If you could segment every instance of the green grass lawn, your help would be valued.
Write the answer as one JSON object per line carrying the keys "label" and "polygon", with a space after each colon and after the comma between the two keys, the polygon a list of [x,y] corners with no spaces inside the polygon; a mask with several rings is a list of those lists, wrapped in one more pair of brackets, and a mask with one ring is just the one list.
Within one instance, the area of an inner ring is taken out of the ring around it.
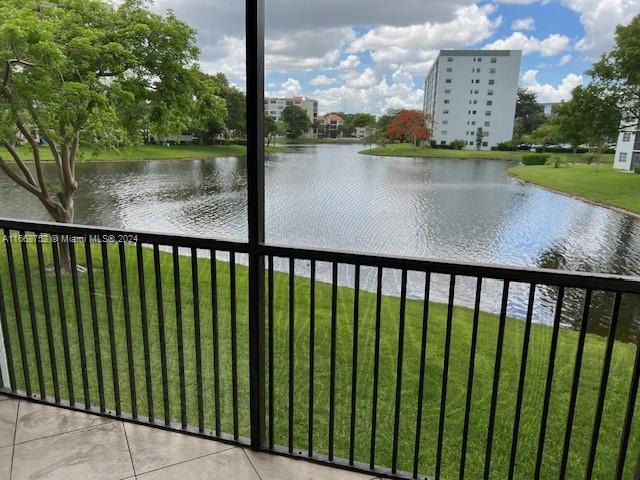
{"label": "green grass lawn", "polygon": [[640,175],[614,170],[611,165],[594,166],[569,164],[571,165],[559,168],[547,166],[519,166],[509,169],[509,173],[522,180],[597,202],[625,209],[640,214]]}
{"label": "green grass lawn", "polygon": [[[289,285],[287,274],[276,273],[274,295],[275,443],[287,445],[288,389],[290,379],[294,385],[294,424],[295,449],[307,449],[309,372],[309,279],[295,278],[295,375],[288,379]],[[443,479],[458,478],[472,323],[472,310],[454,309],[443,454]],[[480,315],[467,464],[467,478],[480,478],[482,474],[495,359],[498,317],[484,313]],[[533,325],[515,478],[532,479],[550,346],[551,328]],[[611,479],[615,467],[635,353],[635,346],[616,342],[593,478]],[[507,319],[495,430],[491,479],[506,479],[525,323]],[[98,405],[98,392],[96,352],[100,353],[107,408],[114,409],[105,288],[100,250],[93,247],[99,350],[95,346],[87,273],[79,274],[79,295],[87,357],[87,372],[92,405]],[[399,298],[383,297],[376,464],[389,466],[391,459],[398,342]],[[434,472],[444,350],[446,306],[430,304],[424,408],[421,442],[420,471],[428,475]],[[398,464],[401,470],[412,470],[423,312],[423,301],[407,301]],[[588,452],[605,344],[604,338],[588,335],[586,343],[567,478],[583,479]],[[578,334],[564,329],[560,333],[541,478],[556,478],[561,454]],[[355,460],[368,462],[370,442],[376,295],[361,291],[360,302]],[[351,390],[354,290],[338,288],[335,455],[348,458]],[[314,440],[316,453],[327,453],[331,324],[331,284],[316,284]],[[79,345],[71,275],[62,279],[66,318],[60,317],[53,273],[47,269],[46,278],[52,316],[52,333],[62,397],[67,399],[61,325],[68,330],[76,402],[83,403]],[[232,432],[230,277],[229,263],[217,261],[221,412],[223,431]],[[214,427],[211,261],[202,257],[197,260],[204,388],[204,420],[207,430]],[[188,420],[190,425],[197,425],[194,301],[190,257],[179,258]],[[178,358],[174,281],[171,255],[161,253],[162,290],[161,301],[165,317],[171,420],[180,422]],[[135,248],[125,248],[131,319],[133,363],[139,415],[146,415],[145,363],[139,283]],[[239,424],[241,435],[249,436],[249,392],[247,310],[247,269],[236,267]],[[162,389],[157,297],[152,251],[143,249],[144,288],[149,328],[151,381],[156,418],[162,418]],[[131,411],[122,285],[117,249],[110,245],[111,300],[114,306],[116,355],[123,412]],[[52,376],[37,259],[33,246],[27,248],[34,287],[34,303],[47,395],[53,395]],[[18,244],[14,244],[20,303],[32,387],[38,392],[34,347],[23,264]],[[9,313],[10,336],[17,373],[22,371],[14,310],[10,295],[5,246],[0,244],[0,276]],[[633,429],[625,478],[630,478],[640,444],[640,426],[637,421]],[[86,265],[83,245],[76,247],[80,264]],[[50,246],[45,244],[45,263],[51,265]],[[24,379],[19,373],[17,384],[24,389]]]}
{"label": "green grass lawn", "polygon": [[[236,156],[246,155],[246,147],[241,145],[175,145],[171,146],[151,145],[140,146],[122,149],[114,149],[97,152],[95,154],[88,150],[82,151],[78,159],[79,162],[88,161],[104,161],[170,159]],[[267,153],[286,153],[292,151],[291,147],[277,146],[275,147],[267,147]],[[20,146],[19,151],[25,160],[33,159],[30,148]],[[43,147],[40,149],[43,160],[52,161],[52,156],[49,148]]]}
{"label": "green grass lawn", "polygon": [[[515,151],[487,151],[439,149],[426,147],[416,148],[410,144],[393,144],[382,147],[377,147],[359,152],[363,154],[381,156],[415,157],[424,158],[457,158],[490,159],[521,160],[523,154],[528,154],[531,152]],[[572,161],[581,161],[582,154],[570,154],[561,154]],[[613,154],[602,154],[602,162],[613,163]]]}

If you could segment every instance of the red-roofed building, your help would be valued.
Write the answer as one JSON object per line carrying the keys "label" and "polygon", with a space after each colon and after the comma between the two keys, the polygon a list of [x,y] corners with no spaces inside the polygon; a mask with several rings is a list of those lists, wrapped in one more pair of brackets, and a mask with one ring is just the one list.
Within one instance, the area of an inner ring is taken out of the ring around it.
{"label": "red-roofed building", "polygon": [[318,138],[338,138],[341,134],[341,129],[344,125],[344,119],[339,114],[331,113],[318,117],[316,134]]}

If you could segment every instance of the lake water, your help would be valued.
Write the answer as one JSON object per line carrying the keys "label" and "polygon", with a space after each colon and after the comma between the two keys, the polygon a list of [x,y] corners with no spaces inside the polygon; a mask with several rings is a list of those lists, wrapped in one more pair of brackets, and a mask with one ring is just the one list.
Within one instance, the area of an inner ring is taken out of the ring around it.
{"label": "lake water", "polygon": [[[266,167],[266,237],[270,243],[480,263],[640,275],[640,221],[633,217],[534,187],[522,185],[505,175],[509,161],[479,160],[389,158],[358,155],[359,145],[319,145],[300,147],[296,153],[270,155]],[[234,158],[78,164],[77,173],[80,186],[76,198],[76,223],[171,233],[206,235],[221,239],[246,241],[246,160]],[[31,196],[0,175],[0,216],[47,220],[47,214]],[[623,304],[625,321],[620,332],[622,338],[633,339],[640,322],[640,307],[631,298]],[[555,290],[540,288],[538,294],[535,321],[552,323]],[[612,300],[604,296],[594,299],[593,331],[605,333]],[[568,291],[562,323],[573,327],[580,318],[581,293]],[[512,285],[508,313],[522,317],[525,313],[528,290],[524,285]],[[499,310],[501,285],[488,281],[481,307],[492,312]],[[462,279],[455,294],[457,304],[472,305],[476,281]],[[436,278],[432,298],[446,301],[448,283],[446,278]],[[411,276],[408,294],[419,298],[424,288],[419,276]],[[397,293],[398,279],[391,271],[384,287],[388,293]],[[366,288],[375,288],[375,273],[365,270],[363,280]],[[350,268],[340,270],[340,284],[351,284]],[[330,279],[329,266],[320,267],[321,279]],[[305,274],[306,266],[301,262],[298,273]]]}

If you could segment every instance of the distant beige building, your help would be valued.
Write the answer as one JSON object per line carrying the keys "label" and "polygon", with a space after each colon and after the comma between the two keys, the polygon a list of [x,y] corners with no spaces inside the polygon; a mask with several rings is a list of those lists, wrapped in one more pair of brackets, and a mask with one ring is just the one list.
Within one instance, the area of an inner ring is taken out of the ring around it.
{"label": "distant beige building", "polygon": [[340,127],[344,126],[344,119],[340,115],[333,113],[318,117],[317,122],[317,129],[316,134],[318,138],[338,138],[340,135]]}
{"label": "distant beige building", "polygon": [[288,106],[295,105],[305,110],[311,123],[315,122],[318,118],[318,106],[319,104],[317,100],[305,97],[291,97],[285,98],[269,97],[265,97],[264,103],[265,109],[265,113],[273,117],[277,121],[281,121],[282,111]]}

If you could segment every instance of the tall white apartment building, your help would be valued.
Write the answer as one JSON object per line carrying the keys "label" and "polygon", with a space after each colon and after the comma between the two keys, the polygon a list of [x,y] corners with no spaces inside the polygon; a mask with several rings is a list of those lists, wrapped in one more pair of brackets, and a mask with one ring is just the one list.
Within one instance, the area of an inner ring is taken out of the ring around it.
{"label": "tall white apartment building", "polygon": [[286,106],[293,105],[297,106],[305,110],[309,118],[310,122],[315,122],[318,117],[318,101],[307,97],[300,97],[280,98],[266,97],[264,103],[265,113],[276,119],[276,121],[280,121],[281,119],[282,112]]}
{"label": "tall white apartment building", "polygon": [[481,150],[488,150],[499,143],[511,140],[513,135],[521,57],[521,50],[441,50],[426,78],[424,96],[424,112],[432,121],[432,139],[441,145],[448,145],[454,140],[464,140],[466,149],[477,149],[478,129],[482,129]]}
{"label": "tall white apartment building", "polygon": [[622,122],[617,143],[614,161],[614,168],[627,171],[634,171],[636,166],[640,165],[640,127],[637,120],[630,120],[626,122]]}

